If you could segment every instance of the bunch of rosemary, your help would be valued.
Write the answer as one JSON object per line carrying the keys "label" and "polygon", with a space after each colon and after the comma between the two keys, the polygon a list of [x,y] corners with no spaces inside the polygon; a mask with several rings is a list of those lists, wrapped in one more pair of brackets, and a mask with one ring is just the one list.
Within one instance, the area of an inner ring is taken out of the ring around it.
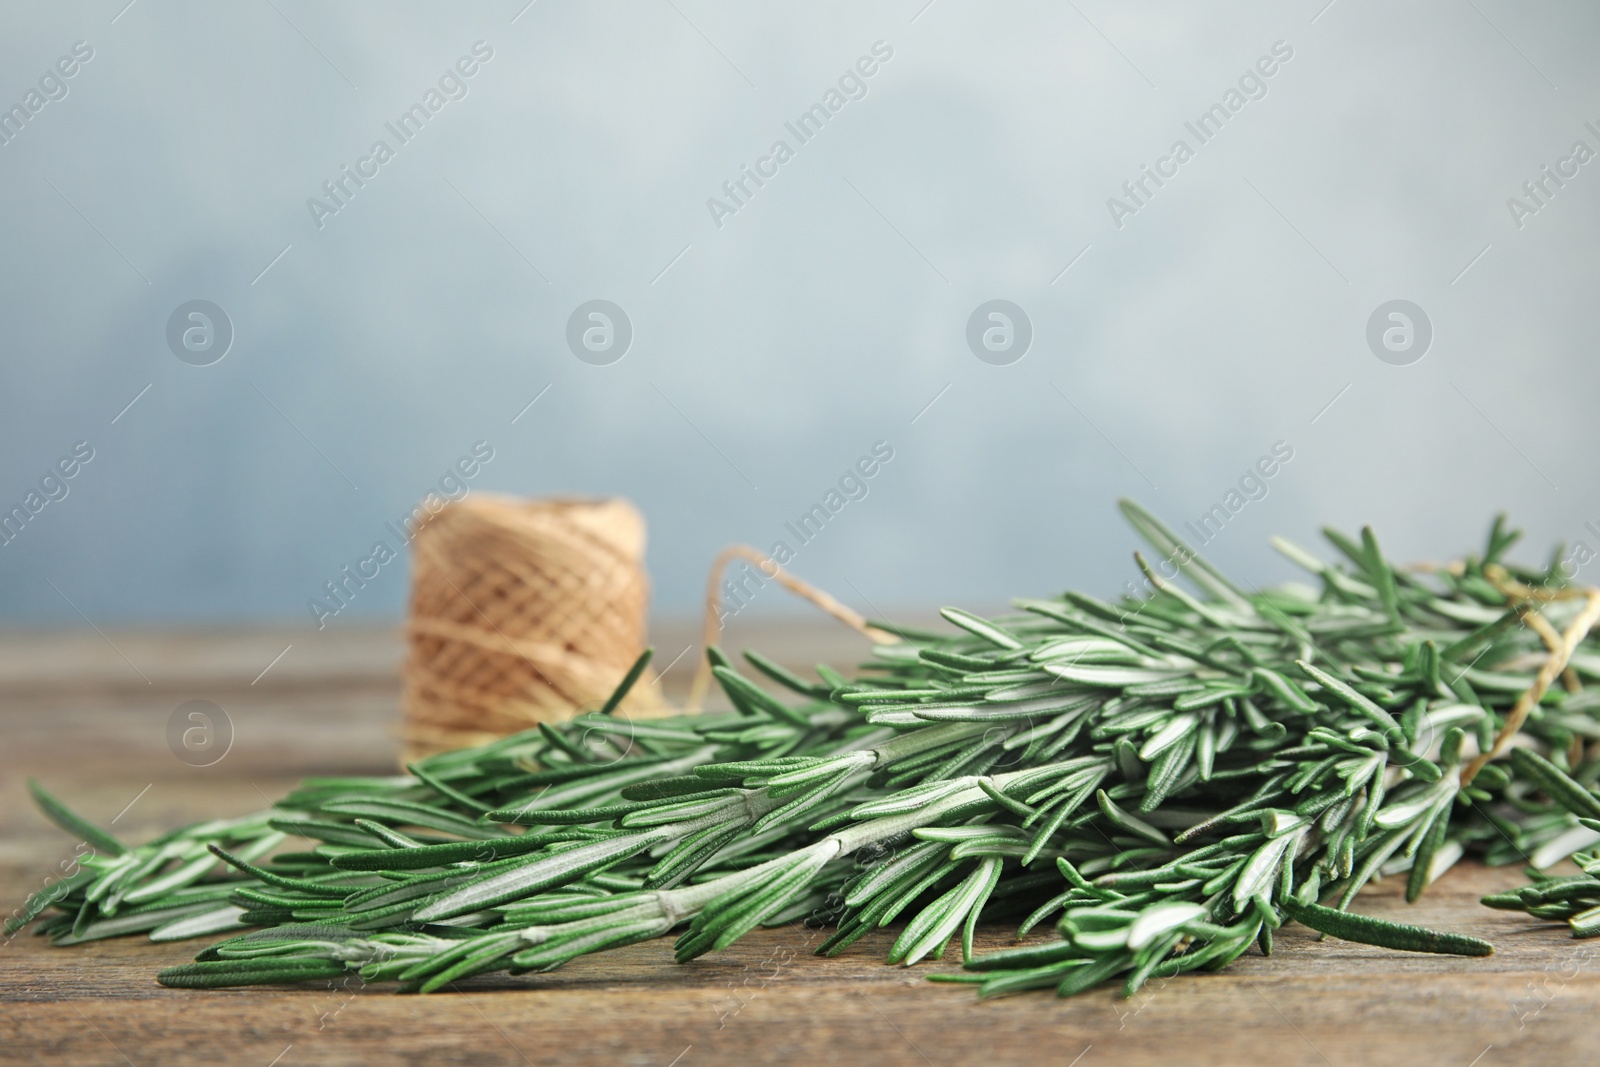
{"label": "bunch of rosemary", "polygon": [[[680,962],[725,947],[755,927],[806,919],[836,927],[818,951],[833,955],[870,932],[899,922],[891,962],[938,958],[959,932],[968,972],[936,977],[977,983],[985,995],[1052,985],[1065,996],[1121,975],[1130,994],[1150,977],[1223,967],[1290,919],[1342,938],[1419,951],[1487,955],[1487,942],[1354,915],[1345,910],[1369,879],[1405,873],[1410,900],[1470,849],[1492,864],[1527,859],[1539,869],[1600,841],[1599,764],[1583,746],[1600,735],[1600,655],[1586,635],[1600,613],[1600,594],[1571,590],[1556,570],[1519,569],[1502,558],[1517,537],[1497,520],[1482,555],[1425,573],[1392,567],[1367,529],[1357,541],[1326,531],[1346,562],[1334,567],[1281,540],[1273,544],[1321,584],[1247,591],[1232,583],[1139,506],[1122,504],[1130,523],[1199,593],[1165,580],[1138,554],[1150,595],[1110,604],[1080,593],[1016,602],[1017,614],[990,619],[947,608],[950,635],[875,624],[899,639],[879,645],[855,682],[823,666],[806,680],[751,652],[747,664],[794,696],[780,700],[714,648],[708,654],[733,711],[634,723],[611,714],[648,659],[642,658],[604,708],[575,720],[417,762],[404,777],[309,779],[266,814],[187,828],[129,849],[37,791],[45,812],[93,848],[76,874],[32,899],[10,927],[54,911],[38,928],[60,945],[143,931],[163,941],[251,928],[158,975],[165,985],[204,987],[326,979],[352,971],[423,993],[485,971],[544,972],[582,955],[677,932]],[[1516,899],[1538,917],[1573,916],[1575,934],[1595,933],[1595,879],[1539,881]],[[1018,917],[1019,935],[1054,919],[1060,939],[973,958],[976,923]],[[275,851],[290,835],[313,843],[303,851]]]}

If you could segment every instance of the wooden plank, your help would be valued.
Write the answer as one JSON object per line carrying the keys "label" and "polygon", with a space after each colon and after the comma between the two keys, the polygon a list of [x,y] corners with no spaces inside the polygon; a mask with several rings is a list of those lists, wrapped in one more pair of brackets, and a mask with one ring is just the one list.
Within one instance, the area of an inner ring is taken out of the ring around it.
{"label": "wooden plank", "polygon": [[[373,986],[175,992],[153,983],[154,969],[186,960],[196,947],[121,940],[55,950],[26,935],[9,945],[1,1040],[10,1054],[115,1064],[119,1048],[134,1062],[268,1062],[293,1044],[291,1063],[436,1062],[441,1057],[491,1064],[552,1061],[667,1064],[688,1047],[683,1064],[712,1062],[1069,1063],[1091,1045],[1095,1063],[1470,1063],[1491,1045],[1494,1064],[1582,1062],[1600,992],[1595,949],[1476,903],[1477,894],[1515,883],[1514,873],[1470,867],[1450,876],[1426,902],[1408,910],[1392,881],[1363,900],[1364,911],[1464,930],[1496,941],[1497,956],[1477,961],[1392,953],[1287,930],[1272,958],[1250,955],[1224,973],[1157,982],[1130,1001],[1106,989],[1064,1002],[1044,992],[982,1003],[967,988],[929,985],[922,974],[953,968],[950,961],[910,970],[883,965],[887,934],[830,961],[809,955],[818,933],[797,927],[757,932],[730,950],[681,967],[673,963],[667,941],[630,947],[538,977],[486,977],[461,983],[460,996],[396,997]],[[989,929],[983,947],[1008,943],[1008,931]],[[13,873],[4,880],[8,896],[20,888]]]}
{"label": "wooden plank", "polygon": [[[1455,1064],[1459,1067],[1592,1062],[1600,995],[1600,943],[1574,942],[1563,928],[1478,906],[1479,895],[1520,883],[1520,872],[1466,864],[1451,873],[1414,907],[1405,905],[1393,878],[1364,893],[1358,907],[1372,914],[1477,934],[1497,944],[1496,956],[1472,960],[1388,952],[1285,928],[1270,959],[1252,953],[1222,973],[1157,982],[1128,1002],[1106,988],[1065,1002],[1043,992],[983,1003],[967,988],[927,984],[924,974],[956,967],[953,959],[908,970],[883,965],[890,934],[868,939],[833,961],[809,954],[822,934],[799,927],[757,932],[731,949],[679,967],[665,939],[580,961],[545,976],[488,976],[460,984],[460,993],[399,998],[378,987],[167,991],[152,981],[157,968],[186,960],[206,942],[159,946],[133,938],[55,950],[26,932],[0,945],[0,1060],[114,1064],[237,1062],[284,1067],[308,1063],[606,1063],[649,1064],[874,1062],[883,1064],[1080,1063]],[[0,900],[14,908],[71,849],[71,842],[31,810],[22,777],[38,772],[90,816],[137,841],[193,819],[255,811],[306,772],[387,773],[392,767],[393,697],[316,691],[250,697],[229,707],[240,723],[235,750],[214,768],[189,768],[165,749],[167,697],[66,699],[44,695],[0,706]],[[984,929],[983,947],[1009,944],[1008,929]]]}
{"label": "wooden plank", "polygon": [[126,693],[262,688],[266,689],[374,685],[393,688],[404,649],[398,627],[353,626],[319,632],[308,626],[302,628],[240,629],[218,628],[206,631],[94,630],[6,633],[0,641],[0,696],[34,696],[57,692]]}
{"label": "wooden plank", "polygon": [[[242,690],[327,692],[351,688],[396,691],[405,650],[403,630],[399,625],[342,624],[319,631],[310,626],[167,631],[136,629],[0,632],[0,697],[40,698],[52,695],[135,696],[156,693],[229,693]],[[868,645],[861,636],[843,625],[809,615],[733,619],[718,640],[731,651],[752,647],[768,651],[802,671],[818,662],[851,663],[867,655]],[[701,623],[698,619],[668,618],[652,621],[650,639],[657,651],[656,669],[673,667],[667,676],[669,696],[682,695],[700,655]],[[936,619],[911,619],[915,625],[939,625]]]}

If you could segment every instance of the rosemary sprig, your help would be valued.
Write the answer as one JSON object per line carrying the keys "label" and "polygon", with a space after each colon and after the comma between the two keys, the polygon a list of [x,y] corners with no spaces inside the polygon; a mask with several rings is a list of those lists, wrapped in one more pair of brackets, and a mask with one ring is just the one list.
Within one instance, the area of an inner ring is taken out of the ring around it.
{"label": "rosemary sprig", "polygon": [[[159,977],[167,985],[217,986],[321,979],[348,971],[424,993],[477,973],[547,971],[579,956],[678,932],[678,960],[722,949],[757,926],[806,920],[835,927],[818,951],[833,955],[870,932],[901,923],[889,960],[905,965],[938,958],[959,935],[966,974],[985,996],[1049,986],[1071,995],[1118,976],[1128,994],[1152,977],[1223,967],[1291,920],[1342,938],[1411,951],[1487,954],[1486,942],[1347,913],[1368,880],[1405,873],[1410,900],[1470,850],[1490,862],[1553,863],[1600,840],[1599,763],[1584,745],[1600,736],[1600,652],[1587,630],[1591,611],[1556,573],[1514,568],[1502,559],[1514,538],[1497,519],[1484,554],[1424,574],[1392,565],[1369,529],[1356,538],[1326,532],[1345,563],[1333,566],[1282,540],[1274,545],[1320,584],[1248,592],[1230,581],[1145,510],[1124,502],[1128,519],[1163,559],[1157,568],[1138,556],[1150,595],[1107,603],[1081,593],[1016,602],[1016,613],[990,619],[948,608],[946,636],[893,627],[854,682],[825,666],[805,679],[751,652],[749,664],[790,696],[761,687],[716,648],[707,654],[734,711],[635,723],[610,714],[644,667],[641,659],[600,711],[474,748],[427,758],[400,777],[311,779],[260,816],[194,826],[129,849],[39,791],[41,808],[91,849],[76,873],[32,899],[10,925],[35,921],[58,944],[148,930],[154,938],[238,933]],[[1600,861],[1581,853],[1582,878],[1547,878],[1485,903],[1569,921],[1577,937],[1600,933]],[[1024,933],[1051,919],[1060,939],[974,958],[975,924],[1009,915]],[[310,841],[308,851],[276,852],[289,834]]]}

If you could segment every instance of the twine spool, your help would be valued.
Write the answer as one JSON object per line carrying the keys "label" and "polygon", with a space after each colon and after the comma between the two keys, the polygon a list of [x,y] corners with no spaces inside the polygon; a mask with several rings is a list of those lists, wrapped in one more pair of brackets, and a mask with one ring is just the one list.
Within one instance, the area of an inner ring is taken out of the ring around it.
{"label": "twine spool", "polygon": [[[626,500],[525,499],[476,493],[437,512],[415,534],[403,699],[406,758],[482,743],[545,722],[560,721],[611,693],[644,647],[649,584],[642,563],[646,532],[640,513]],[[659,711],[662,699],[648,674],[631,691],[620,710],[633,713]]]}

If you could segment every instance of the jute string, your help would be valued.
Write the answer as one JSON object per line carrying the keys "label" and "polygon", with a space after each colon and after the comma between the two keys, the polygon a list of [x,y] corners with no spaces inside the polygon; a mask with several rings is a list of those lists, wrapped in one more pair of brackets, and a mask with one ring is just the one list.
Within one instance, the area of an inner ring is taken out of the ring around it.
{"label": "jute string", "polygon": [[[482,493],[442,508],[415,533],[407,657],[403,671],[404,759],[485,742],[545,722],[559,722],[608,698],[644,648],[649,584],[643,565],[645,525],[634,507],[623,500],[525,500]],[[761,574],[876,642],[894,642],[898,637],[868,624],[864,617],[825,592],[789,574],[773,560],[748,545],[732,545],[718,554],[709,573],[701,649],[686,710],[700,710],[712,676],[703,649],[717,642],[721,617],[718,587],[727,564],[741,558],[755,564]],[[654,675],[647,672],[632,688],[617,711],[635,717],[670,713]]]}
{"label": "jute string", "polygon": [[[1600,589],[1590,587],[1553,590],[1538,589],[1516,582],[1502,567],[1491,565],[1484,569],[1486,578],[1515,605],[1519,615],[1545,642],[1549,654],[1540,667],[1531,686],[1520,695],[1489,749],[1473,759],[1462,771],[1461,786],[1467,786],[1484,766],[1506,750],[1557,677],[1567,671],[1571,656],[1600,619]],[[1558,632],[1537,610],[1537,604],[1584,598],[1585,604],[1562,632]],[[1576,688],[1576,679],[1569,674],[1566,679],[1568,689]]]}
{"label": "jute string", "polygon": [[[412,593],[407,627],[408,653],[403,673],[406,757],[482,743],[545,722],[559,721],[609,695],[644,647],[649,585],[642,563],[645,541],[644,520],[625,500],[526,500],[489,494],[477,494],[441,509],[414,534]],[[633,715],[660,712],[665,707],[652,674],[635,685],[620,709]]]}
{"label": "jute string", "polygon": [[[789,574],[778,563],[749,545],[736,544],[724,548],[714,559],[707,581],[702,630],[702,650],[716,643],[721,627],[721,581],[727,565],[735,559],[743,559],[755,565],[760,573],[876,643],[893,643],[900,639],[895,635],[870,625],[864,617],[824,591]],[[687,703],[688,712],[698,712],[702,706],[712,678],[710,660],[702,654],[699,659]]]}

